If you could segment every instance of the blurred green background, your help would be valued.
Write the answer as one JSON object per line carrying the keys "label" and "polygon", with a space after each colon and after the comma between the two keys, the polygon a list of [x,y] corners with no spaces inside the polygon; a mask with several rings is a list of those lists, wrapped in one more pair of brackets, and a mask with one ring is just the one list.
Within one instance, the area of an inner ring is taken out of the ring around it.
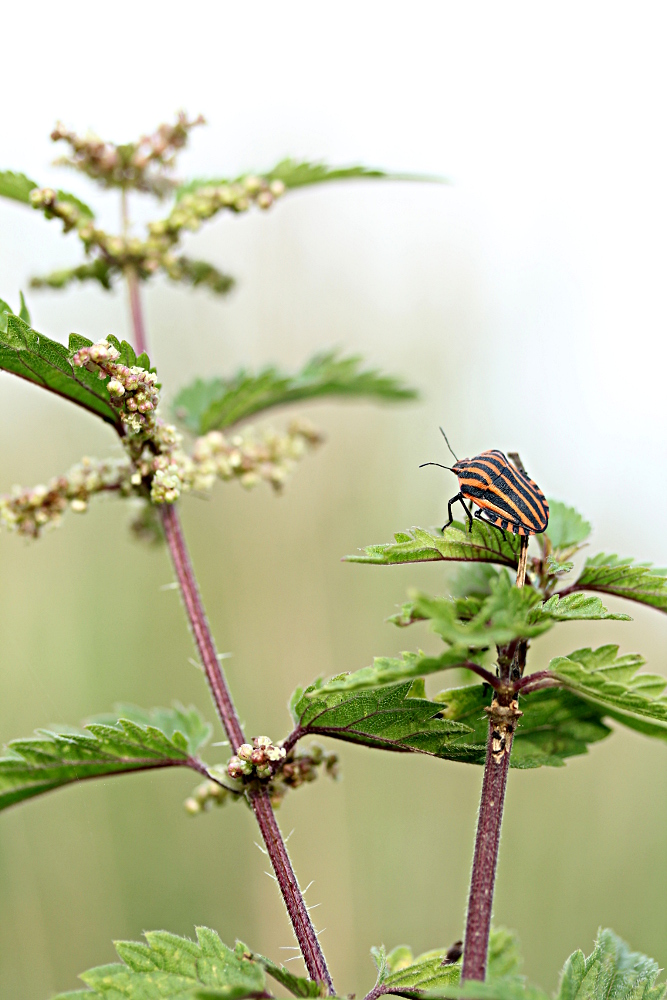
{"label": "blurred green background", "polygon": [[[593,548],[666,563],[667,543],[658,530],[667,484],[664,424],[665,152],[649,123],[664,113],[665,72],[650,21],[599,20],[565,5],[559,19],[521,3],[462,12],[453,4],[415,4],[413,24],[342,6],[335,24],[303,4],[289,4],[247,33],[239,10],[204,2],[200,15],[236,38],[221,67],[216,32],[206,31],[165,84],[151,88],[150,66],[120,79],[118,96],[81,86],[79,71],[53,51],[54,24],[30,26],[41,68],[9,115],[0,164],[94,197],[84,182],[43,167],[53,154],[46,137],[55,117],[123,139],[150,128],[182,104],[212,118],[182,162],[185,174],[213,174],[267,166],[289,152],[449,175],[452,187],[359,184],[295,193],[268,214],[221,220],[192,240],[191,252],[235,273],[240,286],[227,303],[155,283],[145,296],[149,335],[167,395],[194,377],[272,361],[294,368],[315,350],[339,344],[420,387],[421,403],[385,408],[357,405],[298,408],[326,431],[327,446],[301,463],[282,498],[221,483],[209,502],[187,497],[182,512],[208,612],[247,732],[283,736],[289,725],[286,702],[295,685],[410,648],[437,649],[436,639],[421,627],[405,632],[383,623],[411,586],[442,590],[447,576],[441,566],[378,568],[345,564],[339,557],[415,524],[442,524],[454,479],[419,462],[442,459],[441,423],[460,456],[491,447],[517,450],[546,493],[574,504],[594,522]],[[0,815],[0,999],[42,1000],[77,985],[77,972],[114,959],[111,941],[158,927],[189,935],[200,922],[279,959],[294,942],[249,813],[240,804],[191,820],[181,806],[194,783],[187,774],[163,773],[93,782],[44,797]],[[202,675],[189,662],[193,650],[166,553],[139,546],[128,537],[128,507],[108,499],[35,543],[0,534],[0,741],[55,723],[74,723],[124,700],[147,706],[180,700],[213,715]],[[302,886],[314,880],[308,895],[339,992],[362,995],[374,978],[368,947],[406,942],[418,950],[451,944],[462,932],[481,772],[473,767],[341,746],[342,780],[334,785],[323,779],[287,798],[279,814]],[[529,977],[552,990],[565,957],[578,946],[589,952],[598,926],[611,926],[634,946],[667,965],[667,758],[664,747],[622,730],[561,769],[510,774],[494,919],[519,931]],[[43,482],[82,457],[119,452],[112,435],[92,418],[8,376],[0,376],[0,490]],[[76,262],[77,244],[22,206],[1,205],[0,294],[15,304],[31,273]],[[665,618],[637,606],[631,623],[565,624],[533,644],[533,666],[584,645],[611,642],[645,654],[653,671],[665,673]],[[128,334],[124,295],[77,289],[62,295],[29,293],[35,328],[64,340],[68,332]],[[170,21],[158,25],[139,6],[120,3],[118,22],[104,22],[99,60],[172,50]],[[67,30],[83,45],[101,23],[89,6],[66,2]],[[117,203],[104,195],[102,217],[113,224]]]}

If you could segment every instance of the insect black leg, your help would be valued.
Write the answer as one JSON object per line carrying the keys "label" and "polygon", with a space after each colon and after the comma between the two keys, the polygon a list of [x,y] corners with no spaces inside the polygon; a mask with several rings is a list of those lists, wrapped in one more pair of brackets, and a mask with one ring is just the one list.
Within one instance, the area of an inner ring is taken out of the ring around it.
{"label": "insect black leg", "polygon": [[505,530],[483,516],[483,509],[479,509],[474,512],[476,513],[473,515],[483,523],[495,528],[497,530],[502,534],[503,538],[507,537],[506,536]]}
{"label": "insect black leg", "polygon": [[449,519],[443,527],[442,529],[443,533],[447,527],[453,522],[454,518],[452,511],[452,505],[458,501],[461,503],[469,521],[469,531],[472,531],[472,516],[464,501],[463,494],[461,492],[448,501],[448,511]]}

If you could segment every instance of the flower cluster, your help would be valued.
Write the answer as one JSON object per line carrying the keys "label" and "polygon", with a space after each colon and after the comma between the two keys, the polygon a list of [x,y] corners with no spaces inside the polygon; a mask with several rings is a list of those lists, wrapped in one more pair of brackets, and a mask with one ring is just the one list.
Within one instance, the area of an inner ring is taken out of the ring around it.
{"label": "flower cluster", "polygon": [[309,747],[299,750],[294,750],[288,754],[268,783],[268,791],[272,804],[275,808],[279,807],[287,792],[315,780],[321,772],[335,781],[339,775],[339,758],[335,753],[329,752],[319,744],[313,743]]}
{"label": "flower cluster", "polygon": [[67,507],[77,513],[86,512],[90,496],[103,491],[118,491],[127,497],[133,490],[131,479],[133,469],[127,459],[98,461],[90,458],[83,458],[81,462],[73,467],[64,475],[54,478],[46,485],[39,485],[26,491],[17,486],[10,494],[0,497],[0,521],[5,527],[22,535],[36,538],[45,527],[58,525]]}
{"label": "flower cluster", "polygon": [[236,478],[248,490],[263,481],[270,483],[276,492],[281,491],[295,462],[302,458],[308,449],[321,444],[324,439],[321,433],[305,420],[294,420],[289,424],[286,434],[269,429],[258,435],[250,426],[244,434],[227,438],[222,432],[213,431],[195,441],[192,457],[196,470],[196,476],[191,488],[198,490],[210,490],[216,478],[226,481]]}
{"label": "flower cluster", "polygon": [[236,478],[248,490],[262,481],[269,482],[277,493],[282,490],[291,467],[308,449],[323,440],[311,426],[295,421],[284,435],[270,430],[257,438],[250,429],[244,437],[236,436],[229,440],[217,431],[196,440],[192,456],[183,451],[181,434],[172,426],[156,419],[151,438],[126,438],[133,458],[101,461],[85,458],[64,475],[53,479],[47,484],[24,490],[16,486],[11,494],[0,496],[0,521],[5,527],[31,537],[38,537],[44,527],[57,525],[68,508],[76,512],[85,512],[92,494],[115,490],[123,496],[137,495],[145,502],[130,526],[138,539],[154,542],[161,539],[161,530],[153,512],[154,504],[174,502],[184,492],[208,492],[218,478],[226,482]]}
{"label": "flower cluster", "polygon": [[[247,489],[263,481],[270,483],[275,491],[280,492],[294,463],[323,440],[321,434],[307,422],[293,421],[284,433],[268,430],[258,434],[251,427],[243,434],[228,438],[216,430],[196,440],[191,455],[185,451],[182,436],[173,425],[163,422],[156,414],[159,398],[157,375],[142,367],[119,363],[120,353],[107,339],[75,351],[71,360],[74,367],[84,367],[106,380],[110,403],[117,409],[125,431],[123,442],[130,459],[102,462],[85,459],[66,474],[31,490],[14,489],[12,494],[0,498],[0,520],[11,529],[36,538],[44,526],[57,523],[68,506],[79,512],[86,510],[91,494],[114,489],[126,496],[133,494],[154,504],[173,503],[185,492],[208,492],[218,478],[226,482],[236,478]],[[155,540],[161,536],[154,517],[146,517],[145,509],[132,528],[138,536]]]}
{"label": "flower cluster", "polygon": [[273,770],[272,765],[282,760],[286,755],[285,749],[280,745],[274,745],[269,737],[265,736],[254,737],[253,744],[244,743],[238,748],[235,756],[230,759],[227,766],[227,774],[234,779],[243,779],[256,778],[265,779],[271,777]]}
{"label": "flower cluster", "polygon": [[101,378],[109,377],[107,388],[111,404],[119,410],[123,423],[128,430],[136,434],[150,435],[155,427],[155,413],[159,400],[157,385],[157,375],[143,368],[136,366],[129,367],[116,361],[121,353],[107,341],[103,340],[88,347],[81,348],[73,354],[71,362],[74,367],[85,367],[90,371],[97,372]]}
{"label": "flower cluster", "polygon": [[59,198],[57,192],[50,188],[35,188],[30,193],[30,203],[36,209],[44,212],[47,218],[59,218],[63,223],[63,232],[68,232],[84,223],[89,217],[74,201],[66,198]]}
{"label": "flower cluster", "polygon": [[190,121],[184,113],[180,111],[174,124],[165,123],[160,125],[152,135],[144,136],[137,142],[118,145],[104,141],[92,134],[80,136],[58,123],[51,134],[53,142],[64,141],[70,146],[71,153],[56,162],[75,168],[108,187],[129,188],[162,196],[175,185],[165,173],[174,167],[175,153],[187,143],[190,131],[196,126],[205,123],[202,115]]}
{"label": "flower cluster", "polygon": [[[310,425],[301,421],[293,421],[285,434],[270,430],[257,435],[251,427],[245,433],[228,439],[220,432],[214,431],[196,440],[191,455],[184,450],[182,436],[174,426],[156,419],[149,439],[141,439],[133,454],[135,470],[133,481],[137,486],[144,483],[150,486],[150,499],[156,504],[175,502],[185,492],[205,493],[210,491],[218,479],[225,481],[236,479],[248,490],[263,481],[268,482],[277,493],[281,491],[295,462],[303,456],[308,448],[314,447],[323,440],[322,435]],[[126,442],[132,449],[132,438]]]}
{"label": "flower cluster", "polygon": [[223,209],[238,213],[246,212],[253,204],[261,209],[266,210],[285,193],[285,184],[280,180],[271,181],[266,178],[254,175],[249,175],[236,182],[226,182],[198,187],[182,196],[166,219],[150,223],[148,227],[149,233],[160,248],[164,251],[177,242],[183,230],[196,231],[200,228],[202,222],[210,219]]}
{"label": "flower cluster", "polygon": [[204,284],[217,294],[225,294],[232,286],[234,280],[208,263],[192,260],[173,252],[183,230],[193,231],[223,208],[238,212],[246,211],[253,203],[266,210],[285,189],[281,181],[270,182],[253,176],[241,183],[203,188],[194,195],[186,195],[178,203],[167,219],[151,223],[147,240],[135,236],[110,234],[95,225],[90,216],[75,200],[61,197],[51,188],[34,189],[30,195],[31,204],[48,218],[61,219],[65,233],[75,229],[87,255],[95,258],[98,268],[85,267],[32,279],[32,287],[63,287],[69,280],[101,279],[100,266],[104,264],[103,285],[109,288],[109,270],[119,274],[131,269],[144,281],[161,271],[171,280],[194,285]]}
{"label": "flower cluster", "polygon": [[281,782],[289,788],[294,789],[305,783],[311,782],[317,778],[318,774],[317,768],[323,766],[326,774],[333,779],[337,779],[339,775],[339,759],[337,754],[328,751],[319,744],[313,743],[307,749],[291,754],[280,770],[279,775]]}
{"label": "flower cluster", "polygon": [[214,766],[208,769],[212,777],[199,784],[194,790],[191,796],[185,800],[184,807],[189,814],[194,816],[209,810],[213,805],[222,806],[229,798],[236,799],[241,798],[242,790],[235,790],[222,783],[228,779],[224,768]]}
{"label": "flower cluster", "polygon": [[[196,182],[179,197],[167,217],[149,224],[144,239],[127,234],[113,235],[95,225],[90,210],[73,196],[47,188],[33,190],[30,195],[31,204],[50,218],[61,219],[65,233],[75,229],[92,263],[32,279],[33,287],[61,288],[73,281],[97,280],[107,289],[114,278],[131,269],[143,281],[160,271],[172,280],[194,285],[204,284],[217,294],[224,294],[232,287],[233,280],[209,264],[190,260],[174,252],[184,230],[194,231],[220,211],[245,212],[253,205],[266,210],[286,191],[281,179],[248,175],[237,180],[209,184]],[[174,124],[161,124],[154,133],[131,143],[116,145],[92,135],[80,136],[58,123],[50,138],[70,144],[71,154],[55,162],[78,169],[105,186],[151,193],[160,197],[173,192],[177,183],[171,175],[177,152],[187,143],[191,129],[205,121],[201,116],[191,120],[180,112]]]}
{"label": "flower cluster", "polygon": [[[320,773],[320,769],[332,779],[338,778],[338,756],[315,743],[301,750],[293,750],[286,754],[281,745],[274,746],[268,737],[257,737],[252,744],[243,744],[225,768],[219,766],[208,768],[213,780],[207,780],[198,785],[184,804],[186,811],[193,816],[209,810],[214,805],[222,805],[229,800],[236,801],[259,782],[267,790],[273,806],[278,807],[289,790],[314,781]],[[254,763],[253,754],[259,762],[263,756],[263,763]]]}

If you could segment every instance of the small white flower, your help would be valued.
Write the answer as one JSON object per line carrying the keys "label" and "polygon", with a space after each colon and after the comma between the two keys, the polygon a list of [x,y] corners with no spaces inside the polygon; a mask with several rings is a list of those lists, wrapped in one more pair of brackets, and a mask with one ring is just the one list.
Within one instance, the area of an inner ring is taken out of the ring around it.
{"label": "small white flower", "polygon": [[109,394],[115,397],[122,397],[125,393],[125,389],[122,383],[116,378],[112,378],[107,385],[107,389]]}

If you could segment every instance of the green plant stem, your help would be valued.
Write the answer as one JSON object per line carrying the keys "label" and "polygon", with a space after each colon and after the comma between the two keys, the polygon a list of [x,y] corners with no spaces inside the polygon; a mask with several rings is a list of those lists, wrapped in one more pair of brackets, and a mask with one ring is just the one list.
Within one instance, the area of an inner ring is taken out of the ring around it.
{"label": "green plant stem", "polygon": [[[181,525],[177,507],[173,504],[164,504],[160,509],[162,524],[188,618],[213,699],[232,749],[236,749],[246,741],[219,659],[203,605]],[[250,803],[253,809],[309,975],[315,981],[324,983],[330,995],[335,993],[326,962],[288,855],[267,791],[263,790],[251,796]],[[132,309],[136,349],[139,350],[139,331],[143,331],[143,323],[138,285],[134,299],[136,310]]]}
{"label": "green plant stem", "polygon": [[[514,658],[499,656],[500,681],[507,683],[508,689],[497,691],[488,712],[489,720],[486,755],[468,904],[461,980],[485,980],[495,880],[505,793],[514,733],[520,713],[516,699],[511,689],[512,673],[524,671],[527,646],[525,642],[519,642]],[[523,588],[526,574],[528,537],[522,536],[516,585]]]}

